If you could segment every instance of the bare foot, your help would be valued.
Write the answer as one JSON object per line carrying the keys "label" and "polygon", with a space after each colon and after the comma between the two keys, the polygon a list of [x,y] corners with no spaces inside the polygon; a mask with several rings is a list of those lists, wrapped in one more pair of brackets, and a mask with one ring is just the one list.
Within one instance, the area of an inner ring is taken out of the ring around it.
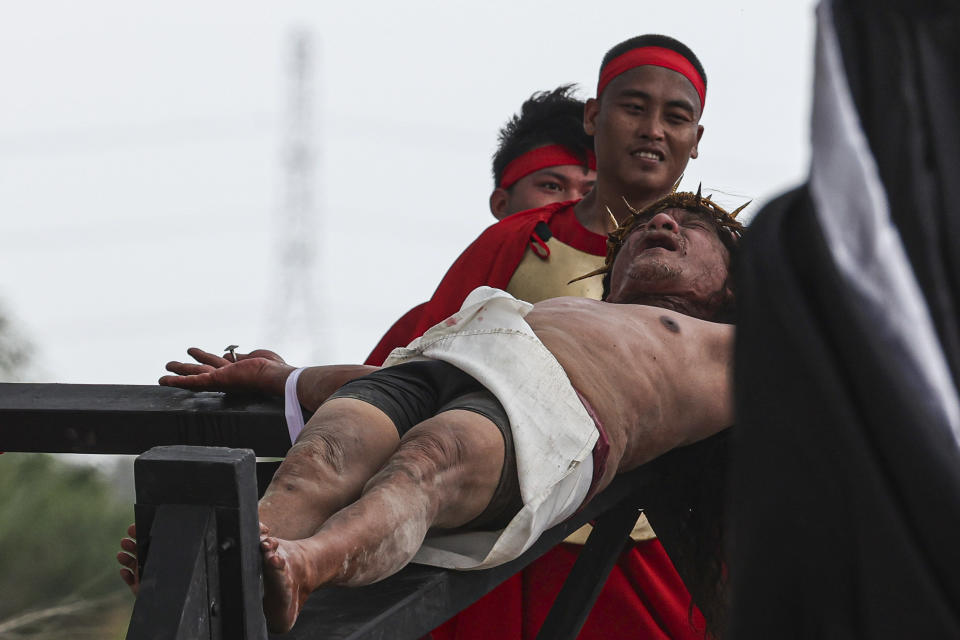
{"label": "bare foot", "polygon": [[313,589],[308,585],[307,572],[309,566],[306,562],[301,545],[296,541],[289,541],[269,536],[268,527],[260,524],[260,546],[263,562],[264,593],[263,606],[268,628],[271,633],[284,633],[290,630],[295,622],[303,605]]}
{"label": "bare foot", "polygon": [[122,580],[127,584],[134,596],[138,596],[139,585],[138,566],[136,544],[136,524],[131,524],[127,530],[128,537],[121,540],[120,545],[122,550],[116,556],[118,561],[122,566],[120,573]]}

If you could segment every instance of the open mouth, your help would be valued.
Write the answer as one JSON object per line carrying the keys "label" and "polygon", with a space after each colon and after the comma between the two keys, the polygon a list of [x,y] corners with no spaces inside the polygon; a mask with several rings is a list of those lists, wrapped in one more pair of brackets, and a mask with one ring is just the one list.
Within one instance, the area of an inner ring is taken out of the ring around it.
{"label": "open mouth", "polygon": [[629,154],[633,157],[660,162],[664,160],[664,154],[659,151],[651,149],[642,149],[633,151]]}
{"label": "open mouth", "polygon": [[663,249],[668,251],[675,252],[679,250],[679,241],[675,236],[661,233],[648,235],[641,243],[640,248],[640,253],[653,249]]}

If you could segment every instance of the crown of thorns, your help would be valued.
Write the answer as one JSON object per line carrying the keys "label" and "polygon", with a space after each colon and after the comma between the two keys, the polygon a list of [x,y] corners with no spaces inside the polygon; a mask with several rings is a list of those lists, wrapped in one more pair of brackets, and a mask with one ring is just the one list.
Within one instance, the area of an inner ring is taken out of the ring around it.
{"label": "crown of thorns", "polygon": [[745,203],[730,213],[711,200],[711,195],[701,196],[701,186],[696,193],[675,191],[641,210],[636,209],[624,198],[627,207],[631,213],[622,223],[618,223],[608,207],[607,210],[613,220],[615,227],[607,236],[607,251],[604,266],[598,269],[573,279],[571,283],[587,278],[608,273],[625,241],[638,223],[654,216],[658,213],[670,209],[679,209],[708,213],[719,228],[728,233],[735,241],[739,240],[744,226],[735,218],[750,202]]}

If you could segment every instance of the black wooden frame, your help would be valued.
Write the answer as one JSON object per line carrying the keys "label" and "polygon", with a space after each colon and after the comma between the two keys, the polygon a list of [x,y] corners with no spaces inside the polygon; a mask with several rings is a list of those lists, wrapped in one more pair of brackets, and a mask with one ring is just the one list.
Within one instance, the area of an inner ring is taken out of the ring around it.
{"label": "black wooden frame", "polygon": [[[524,555],[507,564],[487,570],[462,572],[412,565],[387,580],[361,588],[322,588],[309,599],[296,626],[284,639],[365,640],[419,638],[484,595],[589,521],[596,525],[538,637],[554,640],[574,640],[627,539],[638,514],[643,492],[658,481],[655,469],[640,469],[617,479],[572,518],[545,533]],[[35,384],[0,383],[0,451],[138,454],[160,445],[213,446],[252,449],[259,457],[283,456],[289,446],[281,402],[252,396],[199,393],[154,386]],[[150,499],[152,513],[168,512],[195,525],[190,549],[200,550],[212,540],[210,517],[171,498],[180,510],[161,505],[163,499]],[[143,488],[143,496],[163,494],[159,488]],[[195,567],[197,559],[185,558],[184,563]],[[269,477],[269,473],[261,473],[260,484]],[[186,594],[182,594],[184,602],[195,602]],[[138,520],[145,508],[138,506]]]}

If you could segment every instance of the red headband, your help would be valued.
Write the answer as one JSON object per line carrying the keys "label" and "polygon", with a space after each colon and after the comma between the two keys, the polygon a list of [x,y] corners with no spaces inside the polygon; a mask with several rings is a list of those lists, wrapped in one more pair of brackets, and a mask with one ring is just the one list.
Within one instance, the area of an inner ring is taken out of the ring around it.
{"label": "red headband", "polygon": [[[567,148],[561,145],[550,145],[536,148],[519,156],[506,165],[498,187],[507,189],[522,178],[534,172],[548,167],[566,165],[574,165],[583,166],[583,161]],[[594,152],[587,150],[587,166],[592,170],[597,169]]]}
{"label": "red headband", "polygon": [[706,86],[700,74],[689,60],[679,53],[670,49],[654,46],[647,46],[630,50],[610,61],[601,71],[597,92],[597,98],[601,95],[606,86],[616,77],[633,68],[645,65],[659,66],[680,73],[689,80],[699,95],[702,110],[705,103]]}

